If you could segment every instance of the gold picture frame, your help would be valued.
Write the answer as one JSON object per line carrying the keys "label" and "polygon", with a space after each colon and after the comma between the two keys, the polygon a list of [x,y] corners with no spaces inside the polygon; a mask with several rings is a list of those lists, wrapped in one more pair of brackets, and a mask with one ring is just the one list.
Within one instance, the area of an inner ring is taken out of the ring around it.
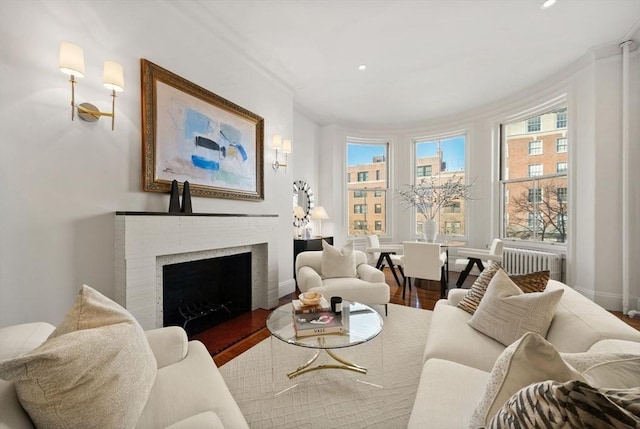
{"label": "gold picture frame", "polygon": [[145,59],[141,59],[143,175],[143,190],[151,192],[170,192],[172,180],[189,183],[192,196],[259,201],[264,200],[264,119],[253,113]]}

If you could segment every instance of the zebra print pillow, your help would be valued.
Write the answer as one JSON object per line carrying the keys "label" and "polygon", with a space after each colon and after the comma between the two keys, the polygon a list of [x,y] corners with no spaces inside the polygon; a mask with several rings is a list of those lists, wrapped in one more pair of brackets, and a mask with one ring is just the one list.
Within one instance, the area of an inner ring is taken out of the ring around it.
{"label": "zebra print pillow", "polygon": [[[458,304],[458,307],[473,315],[477,309],[483,297],[490,282],[501,266],[499,262],[494,262],[483,271],[466,294]],[[542,271],[521,275],[509,275],[510,279],[525,293],[540,292],[544,291],[550,278],[550,271]]]}
{"label": "zebra print pillow", "polygon": [[474,314],[478,307],[481,300],[482,299],[491,280],[495,274],[501,267],[500,263],[494,261],[489,267],[485,268],[483,272],[479,275],[470,289],[458,304],[458,307],[466,311],[471,314]]}
{"label": "zebra print pillow", "polygon": [[582,428],[623,429],[640,427],[640,387],[622,390],[598,389],[576,380],[563,383],[548,381],[532,384],[522,389],[509,399],[488,425],[487,429],[524,428],[548,428],[577,429]]}

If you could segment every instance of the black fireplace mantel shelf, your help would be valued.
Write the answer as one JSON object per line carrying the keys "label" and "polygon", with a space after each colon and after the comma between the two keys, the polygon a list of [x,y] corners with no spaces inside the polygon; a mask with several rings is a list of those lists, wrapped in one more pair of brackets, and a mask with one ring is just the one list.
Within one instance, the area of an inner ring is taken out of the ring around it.
{"label": "black fireplace mantel shelf", "polygon": [[157,212],[128,211],[116,211],[115,214],[119,216],[176,216],[199,217],[278,217],[278,214],[241,214],[219,213],[179,213]]}

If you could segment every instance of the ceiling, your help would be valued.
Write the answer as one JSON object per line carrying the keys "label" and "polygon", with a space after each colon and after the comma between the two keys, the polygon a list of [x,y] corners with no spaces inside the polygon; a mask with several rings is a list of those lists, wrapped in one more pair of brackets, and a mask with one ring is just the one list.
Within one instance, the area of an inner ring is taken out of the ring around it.
{"label": "ceiling", "polygon": [[[616,45],[638,29],[640,22],[640,0],[559,0],[552,8],[541,10],[542,0],[317,0],[313,1],[299,0],[199,0],[187,3],[194,6],[192,14],[204,14],[212,31],[263,68],[293,92],[295,107],[320,124],[335,123],[365,126],[415,124],[477,108],[527,88],[562,71],[593,49]],[[367,64],[367,70],[358,71],[359,64]]]}

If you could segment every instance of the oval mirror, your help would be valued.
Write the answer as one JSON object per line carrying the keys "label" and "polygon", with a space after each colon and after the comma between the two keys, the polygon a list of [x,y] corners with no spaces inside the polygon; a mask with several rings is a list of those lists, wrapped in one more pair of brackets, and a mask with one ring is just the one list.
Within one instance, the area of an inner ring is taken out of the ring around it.
{"label": "oval mirror", "polygon": [[293,225],[296,227],[300,227],[306,225],[309,221],[309,216],[314,204],[314,200],[313,193],[308,183],[302,180],[294,181],[293,188]]}

